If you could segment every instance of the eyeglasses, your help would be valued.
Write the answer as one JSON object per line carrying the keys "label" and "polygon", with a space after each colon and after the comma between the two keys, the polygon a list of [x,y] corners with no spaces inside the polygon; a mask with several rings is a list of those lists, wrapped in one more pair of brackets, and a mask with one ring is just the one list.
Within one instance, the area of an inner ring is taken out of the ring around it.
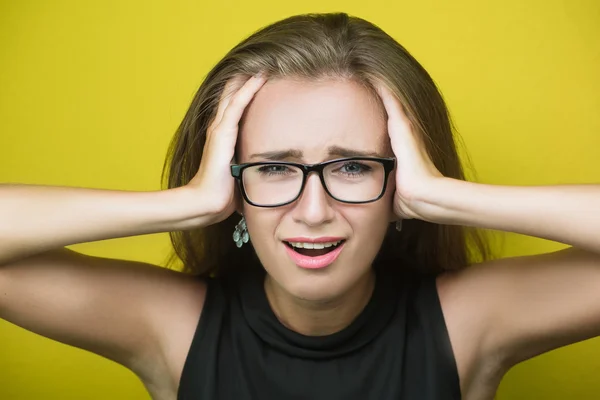
{"label": "eyeglasses", "polygon": [[327,194],[334,199],[343,203],[360,204],[373,202],[381,198],[385,192],[388,175],[394,168],[396,164],[396,158],[360,157],[350,157],[337,159],[315,164],[305,164],[286,162],[259,162],[231,165],[231,174],[238,181],[243,198],[251,205],[259,207],[276,207],[290,204],[299,198],[304,188],[308,175],[312,172],[318,173],[322,184]]}

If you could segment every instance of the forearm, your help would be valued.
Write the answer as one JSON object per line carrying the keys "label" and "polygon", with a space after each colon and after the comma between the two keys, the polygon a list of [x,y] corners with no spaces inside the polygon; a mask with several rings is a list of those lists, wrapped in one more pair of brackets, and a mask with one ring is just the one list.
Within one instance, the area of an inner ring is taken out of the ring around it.
{"label": "forearm", "polygon": [[188,195],[183,188],[151,192],[138,192],[66,187],[4,184],[0,186],[0,265],[53,249],[72,244],[177,230],[184,230],[202,224],[202,215],[194,214],[188,210],[190,201],[184,201]]}
{"label": "forearm", "polygon": [[443,224],[472,226],[518,233],[548,239],[600,253],[600,185],[512,186],[491,185],[468,182],[447,178],[442,178],[426,192],[414,197],[415,207],[425,220]]}

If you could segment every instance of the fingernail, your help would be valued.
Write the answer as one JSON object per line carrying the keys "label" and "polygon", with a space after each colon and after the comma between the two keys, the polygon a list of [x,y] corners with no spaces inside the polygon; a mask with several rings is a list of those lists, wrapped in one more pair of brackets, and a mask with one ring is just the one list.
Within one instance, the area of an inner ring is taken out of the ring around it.
{"label": "fingernail", "polygon": [[255,80],[256,79],[262,79],[265,75],[264,71],[261,71],[254,75]]}

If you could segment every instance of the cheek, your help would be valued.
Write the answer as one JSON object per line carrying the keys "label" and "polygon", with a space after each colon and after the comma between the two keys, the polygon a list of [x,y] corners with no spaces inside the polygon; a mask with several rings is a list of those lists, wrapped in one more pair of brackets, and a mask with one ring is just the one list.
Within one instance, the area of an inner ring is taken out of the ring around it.
{"label": "cheek", "polygon": [[392,203],[392,196],[386,191],[383,197],[376,202],[346,209],[341,211],[342,215],[350,225],[354,236],[359,237],[363,240],[377,239],[386,232],[393,212]]}
{"label": "cheek", "polygon": [[249,235],[254,247],[257,249],[264,248],[266,244],[274,239],[278,224],[281,218],[280,212],[276,209],[261,209],[244,204],[243,211],[244,217],[246,218]]}
{"label": "cheek", "polygon": [[356,268],[361,269],[372,263],[380,249],[390,225],[390,208],[385,196],[377,202],[373,204],[367,209],[357,210],[351,215],[348,213],[345,215],[352,227],[352,239],[353,244],[346,256],[348,262]]}

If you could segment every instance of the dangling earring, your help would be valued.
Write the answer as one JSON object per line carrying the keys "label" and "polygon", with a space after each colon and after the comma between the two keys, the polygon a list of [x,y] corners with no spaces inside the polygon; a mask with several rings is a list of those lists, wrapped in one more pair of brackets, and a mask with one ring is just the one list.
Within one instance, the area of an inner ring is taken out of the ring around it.
{"label": "dangling earring", "polygon": [[244,217],[242,217],[242,218],[236,226],[233,235],[233,239],[239,249],[243,244],[248,242],[249,240],[249,234],[247,230],[246,221]]}
{"label": "dangling earring", "polygon": [[402,219],[400,219],[396,222],[395,227],[395,228],[399,233],[402,229]]}

